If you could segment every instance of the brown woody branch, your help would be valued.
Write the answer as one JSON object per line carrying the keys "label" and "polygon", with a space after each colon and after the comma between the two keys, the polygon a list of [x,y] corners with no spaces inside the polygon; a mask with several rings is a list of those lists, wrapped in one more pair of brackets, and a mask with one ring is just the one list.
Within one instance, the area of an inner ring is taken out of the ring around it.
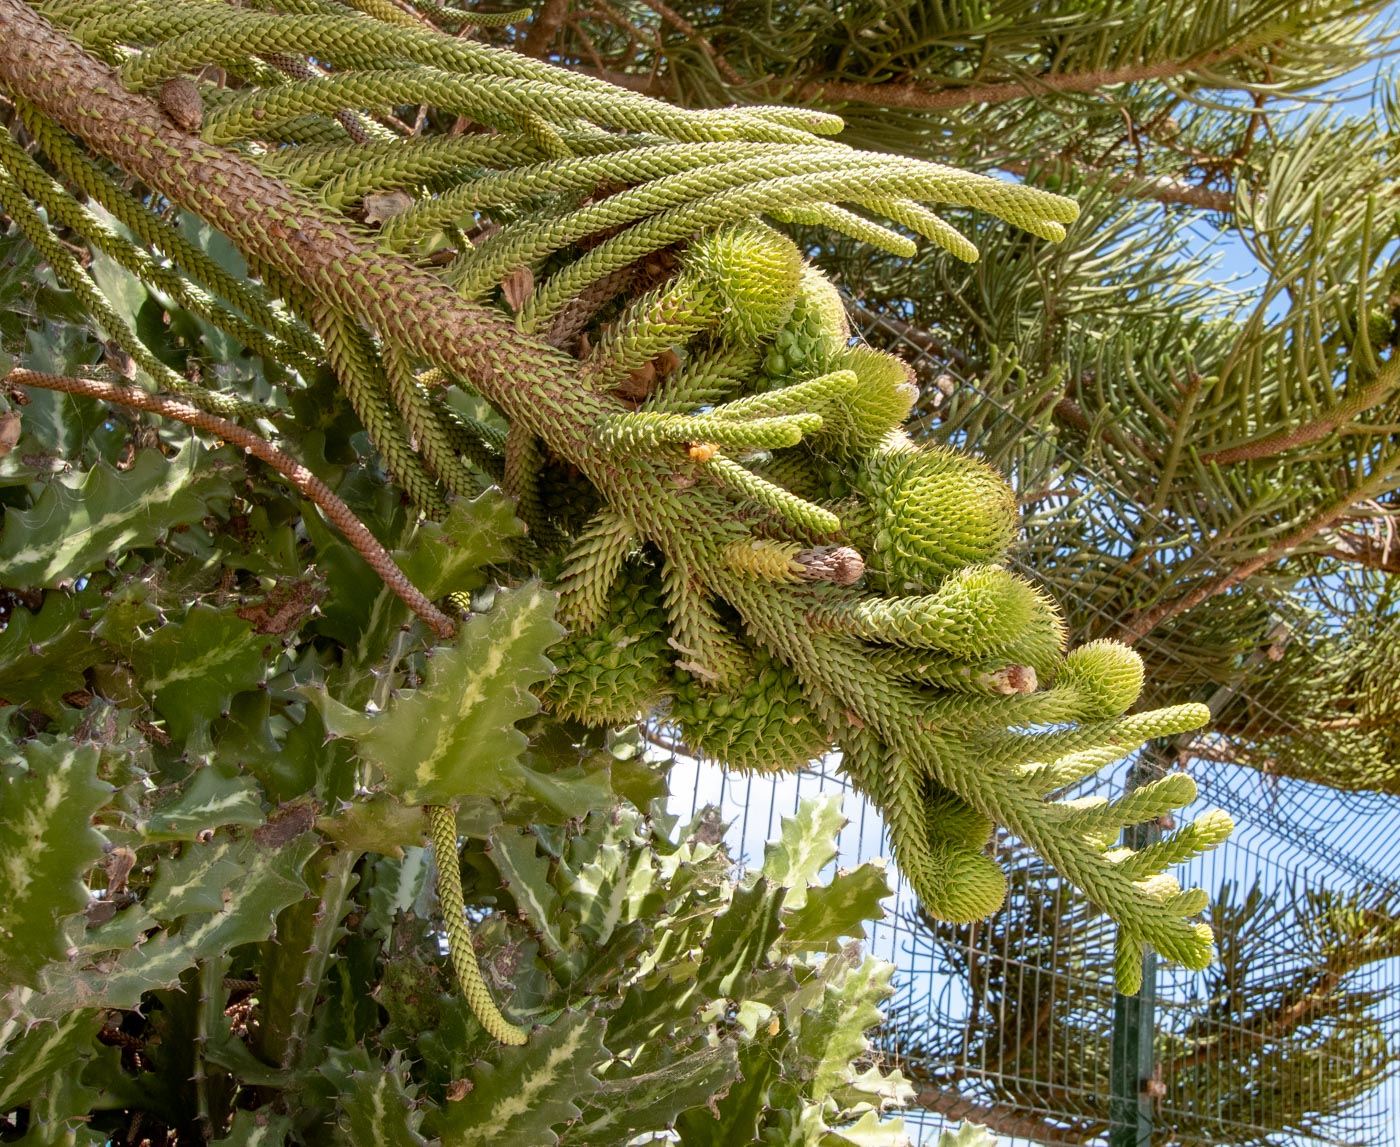
{"label": "brown woody branch", "polygon": [[605,81],[619,87],[650,96],[666,96],[670,94],[665,78],[656,73],[630,73],[599,66],[575,65],[571,70]]}
{"label": "brown woody branch", "polygon": [[693,44],[713,63],[720,74],[728,83],[738,86],[744,84],[744,79],[698,30],[688,21],[660,0],[643,0],[644,5],[651,9],[689,40]]}
{"label": "brown woody branch", "polygon": [[1322,551],[1322,555],[1386,573],[1400,573],[1400,547],[1392,539],[1378,537],[1370,533],[1361,533],[1349,531],[1338,531],[1330,548]]}
{"label": "brown woody branch", "polygon": [[943,360],[963,370],[968,369],[969,361],[964,353],[941,340],[926,330],[894,316],[874,311],[859,302],[853,302],[852,308],[862,320],[885,329],[929,355]]}
{"label": "brown woody branch", "polygon": [[1014,1114],[1003,1107],[988,1106],[965,1098],[957,1092],[929,1086],[918,1088],[914,1101],[919,1107],[939,1114],[950,1120],[968,1120],[981,1124],[999,1135],[1024,1139],[1051,1147],[1082,1147],[1089,1135],[1060,1127],[1039,1118]]}
{"label": "brown woody branch", "polygon": [[[1168,620],[1235,586],[1265,567],[1286,558],[1301,546],[1346,517],[1359,501],[1365,501],[1366,493],[1357,492],[1323,511],[1291,534],[1275,543],[1259,555],[1216,577],[1207,580],[1180,597],[1163,603],[1149,610],[1131,615],[1123,623],[1118,639],[1130,646]],[[1377,463],[1376,473],[1383,481],[1396,460],[1391,458]]]}
{"label": "brown woody branch", "polygon": [[542,7],[533,15],[528,32],[520,49],[523,54],[536,58],[544,58],[567,14],[570,0],[546,0]]}
{"label": "brown woody branch", "polygon": [[1324,416],[1298,426],[1240,445],[1202,454],[1201,462],[1223,464],[1267,458],[1324,438],[1390,397],[1400,383],[1400,353],[1393,353],[1380,367],[1371,383],[1358,391],[1356,395],[1341,402]]}
{"label": "brown woody branch", "polygon": [[1207,68],[1244,53],[1252,43],[1241,44],[1201,54],[1185,61],[1171,60],[1092,72],[1071,72],[1051,74],[994,84],[929,90],[916,84],[811,82],[799,89],[797,95],[800,100],[826,103],[861,102],[911,110],[928,111],[950,110],[976,104],[992,105],[1035,96],[1062,93],[1084,93],[1122,84],[1161,80]]}
{"label": "brown woody branch", "polygon": [[1059,158],[1033,163],[1022,160],[998,161],[996,167],[1023,178],[1034,169],[1062,175],[1070,173],[1087,178],[1105,178],[1109,187],[1132,197],[1151,200],[1167,205],[1187,206],[1222,213],[1229,213],[1234,211],[1234,196],[1231,192],[1216,190],[1165,176],[1141,176],[1125,172],[1111,172]]}
{"label": "brown woody branch", "polygon": [[302,464],[244,427],[176,400],[155,396],[140,390],[97,381],[50,374],[17,368],[4,377],[6,383],[52,390],[95,398],[170,418],[215,435],[244,449],[278,471],[337,526],[389,589],[443,638],[450,638],[455,631],[454,623],[414,586],[392,560],[391,556],[344,502]]}
{"label": "brown woody branch", "polygon": [[1055,402],[1052,412],[1057,420],[1078,430],[1087,433],[1097,429],[1107,441],[1117,446],[1126,453],[1151,461],[1160,459],[1160,450],[1143,439],[1119,427],[1111,420],[1097,421],[1089,417],[1075,400],[1067,395]]}
{"label": "brown woody branch", "polygon": [[[790,86],[779,87],[772,81],[748,83],[697,33],[693,39],[731,85],[764,97],[827,104],[854,102],[919,111],[951,110],[977,104],[996,104],[1053,93],[1084,93],[1119,84],[1166,79],[1204,69],[1245,53],[1255,45],[1247,42],[1187,59],[1083,73],[1058,73],[987,85],[930,89],[917,84],[809,81],[793,91]],[[666,83],[655,73],[644,75],[599,68],[582,67],[575,69],[626,88],[652,95],[666,94]],[[647,5],[665,17],[657,3]]]}
{"label": "brown woody branch", "polygon": [[[1350,968],[1329,967],[1298,991],[1295,997],[1288,1002],[1280,1004],[1265,1015],[1248,1019],[1228,1032],[1232,1038],[1247,1038],[1258,1044],[1267,1041],[1282,1041],[1317,1011],[1322,1010],[1337,991]],[[1201,1042],[1191,1051],[1168,1061],[1162,1067],[1163,1078],[1170,1083],[1179,1075],[1197,1068],[1210,1065],[1222,1056],[1221,1046],[1216,1042]],[[1239,1054],[1233,1048],[1230,1055]]]}

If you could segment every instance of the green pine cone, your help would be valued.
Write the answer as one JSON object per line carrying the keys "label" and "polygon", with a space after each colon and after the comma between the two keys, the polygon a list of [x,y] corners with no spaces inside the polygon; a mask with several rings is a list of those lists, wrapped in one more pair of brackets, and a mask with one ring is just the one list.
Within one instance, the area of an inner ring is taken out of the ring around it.
{"label": "green pine cone", "polygon": [[850,325],[844,301],[839,291],[823,272],[808,264],[804,269],[794,306],[793,319],[797,320],[800,314],[804,330],[811,338],[817,352],[835,356],[848,347],[851,334]]}
{"label": "green pine cone", "polygon": [[1081,646],[1070,653],[1059,668],[1056,679],[1056,689],[1071,689],[1078,695],[1082,706],[1080,720],[1098,720],[1122,716],[1137,699],[1144,684],[1144,667],[1140,656],[1127,646],[1109,639],[1101,639]]}
{"label": "green pine cone", "polygon": [[907,597],[869,597],[826,614],[833,626],[867,639],[906,647],[940,650],[963,659],[986,659],[1002,656],[1036,625],[1039,613],[1053,609],[1047,599],[1031,585],[998,565],[967,566],[944,580],[932,594]]}
{"label": "green pine cone", "polygon": [[776,335],[764,363],[764,372],[771,387],[787,384],[797,379],[815,377],[836,368],[834,361],[848,347],[850,328],[843,301],[837,288],[815,266],[803,266],[800,282],[790,316]]}
{"label": "green pine cone", "polygon": [[686,745],[695,753],[723,762],[730,769],[765,773],[797,771],[830,748],[830,738],[804,698],[797,677],[789,667],[760,649],[753,649],[755,669],[737,692],[717,692],[707,689],[693,676],[679,669],[675,674],[675,692],[670,715],[679,725]]}
{"label": "green pine cone", "polygon": [[925,802],[927,830],[931,841],[978,850],[985,846],[994,828],[993,822],[951,791],[931,781]]}
{"label": "green pine cone", "polygon": [[804,266],[800,251],[790,239],[759,223],[742,223],[705,234],[691,245],[684,257],[687,268],[717,289],[724,308],[718,318],[722,335],[736,342],[764,341],[772,337],[790,315]]}
{"label": "green pine cone", "polygon": [[1057,683],[1067,640],[1067,629],[1056,604],[1042,592],[1038,596],[1031,621],[1015,640],[999,652],[999,658],[1008,664],[1015,664],[1029,667],[1036,676],[1040,687],[1047,688]]}
{"label": "green pine cone", "polygon": [[610,594],[608,612],[592,632],[570,634],[548,652],[557,669],[541,699],[555,713],[598,727],[629,723],[654,708],[666,692],[673,652],[667,641],[668,621],[660,590],[650,568],[634,561],[625,564]]}
{"label": "green pine cone", "polygon": [[538,479],[537,485],[540,508],[547,520],[557,523],[561,531],[571,535],[580,533],[601,507],[596,488],[582,477],[575,468],[547,457]]}
{"label": "green pine cone", "polygon": [[986,463],[943,446],[918,449],[879,450],[868,455],[856,484],[865,496],[866,512],[842,515],[855,545],[865,556],[874,583],[894,593],[916,593],[932,589],[942,578],[964,566],[1000,561],[1016,533],[1018,518],[1014,494],[1004,479]]}
{"label": "green pine cone", "polygon": [[934,918],[952,923],[968,923],[985,918],[997,910],[1006,898],[1006,880],[1001,868],[988,856],[964,845],[931,837],[929,843],[929,874],[916,890],[926,911]]}
{"label": "green pine cone", "polygon": [[874,452],[908,416],[919,393],[912,368],[894,355],[868,347],[851,347],[831,359],[832,370],[849,370],[856,374],[857,384],[833,396],[818,408],[824,419],[823,429],[813,439],[813,447],[819,452],[837,459],[856,459]]}

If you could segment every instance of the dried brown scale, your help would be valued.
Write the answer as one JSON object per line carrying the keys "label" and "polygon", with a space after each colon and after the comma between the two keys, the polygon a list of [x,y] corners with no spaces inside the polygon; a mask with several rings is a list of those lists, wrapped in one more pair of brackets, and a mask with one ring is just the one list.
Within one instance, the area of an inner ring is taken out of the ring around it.
{"label": "dried brown scale", "polygon": [[635,286],[638,273],[636,268],[630,267],[603,277],[589,286],[556,315],[543,341],[556,348],[566,348],[582,334],[599,310],[619,294]]}
{"label": "dried brown scale", "polygon": [[158,102],[174,124],[183,131],[199,132],[203,117],[203,104],[197,85],[189,76],[176,76],[161,85],[158,95]]}
{"label": "dried brown scale", "polygon": [[850,546],[826,546],[800,551],[793,558],[805,571],[802,576],[809,580],[830,582],[842,586],[852,585],[862,577],[865,571],[865,564],[861,554]]}
{"label": "dried brown scale", "polygon": [[[268,53],[263,59],[295,80],[305,81],[321,78],[321,74],[303,57],[282,53]],[[350,139],[357,145],[364,146],[372,143],[373,139],[366,130],[357,113],[347,107],[332,111],[333,117],[345,130]]]}
{"label": "dried brown scale", "polygon": [[5,382],[91,397],[169,417],[232,442],[274,468],[327,515],[392,591],[444,639],[452,637],[455,629],[453,622],[427,599],[399,569],[385,549],[342,500],[303,465],[244,427],[199,410],[185,403],[102,382],[55,375],[18,368],[6,375]]}

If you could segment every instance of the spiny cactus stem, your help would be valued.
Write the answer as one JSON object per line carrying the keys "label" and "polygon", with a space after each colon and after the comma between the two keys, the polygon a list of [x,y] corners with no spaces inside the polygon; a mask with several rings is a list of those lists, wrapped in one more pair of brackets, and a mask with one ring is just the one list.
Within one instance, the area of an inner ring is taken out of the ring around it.
{"label": "spiny cactus stem", "polygon": [[405,576],[382,545],[345,504],[309,470],[269,442],[238,425],[175,400],[155,396],[132,388],[120,388],[104,382],[53,375],[17,368],[6,375],[4,382],[87,396],[172,418],[217,436],[244,449],[278,471],[335,524],[389,588],[444,639],[450,638],[456,630],[452,620],[434,606]]}
{"label": "spiny cactus stem", "polygon": [[449,952],[461,991],[481,1025],[492,1037],[505,1044],[516,1046],[524,1044],[528,1038],[526,1030],[508,1022],[497,1007],[482,977],[466,920],[461,878],[456,819],[453,810],[444,806],[427,806],[431,841],[436,855],[437,889],[449,943]]}
{"label": "spiny cactus stem", "polygon": [[277,935],[283,944],[279,956],[278,984],[268,984],[259,1036],[260,1054],[284,1068],[296,1063],[309,1033],[317,995],[323,982],[350,894],[356,884],[355,867],[361,854],[353,850],[325,847],[310,860],[305,871],[313,892],[303,901],[283,911]]}
{"label": "spiny cactus stem", "polygon": [[212,1132],[213,1124],[210,1113],[208,1074],[205,1068],[205,1056],[210,1034],[217,1031],[222,1023],[227,992],[223,990],[224,978],[230,966],[230,958],[223,954],[199,961],[197,974],[200,997],[196,1009],[196,1032],[194,1040],[194,1071],[192,1075],[196,1088],[197,1119]]}

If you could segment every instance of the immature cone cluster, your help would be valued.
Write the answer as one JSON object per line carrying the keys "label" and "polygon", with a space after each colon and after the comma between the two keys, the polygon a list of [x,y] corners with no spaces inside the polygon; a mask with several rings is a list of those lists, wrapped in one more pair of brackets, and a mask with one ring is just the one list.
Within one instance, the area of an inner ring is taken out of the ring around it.
{"label": "immature cone cluster", "polygon": [[834,285],[816,267],[806,266],[803,271],[788,319],[777,332],[763,360],[764,373],[769,379],[782,380],[796,373],[822,373],[836,357],[846,351],[850,337],[850,327],[843,300]]}
{"label": "immature cone cluster", "polygon": [[604,617],[590,628],[574,632],[552,651],[557,670],[543,699],[557,712],[593,724],[624,724],[655,707],[667,689],[673,652],[667,642],[667,618],[658,584],[641,563],[628,562],[611,588]]}
{"label": "immature cone cluster", "polygon": [[[749,770],[793,769],[835,744],[847,775],[882,809],[899,865],[932,913],[965,921],[996,908],[1004,882],[984,850],[993,822],[1007,826],[1095,899],[1120,925],[1119,983],[1133,991],[1144,944],[1195,968],[1209,960],[1210,929],[1188,921],[1202,902],[1162,873],[1224,838],[1229,818],[1211,813],[1141,852],[1111,847],[1120,827],[1152,819],[1193,799],[1189,777],[1168,778],[1109,805],[1080,805],[1046,798],[1146,741],[1200,726],[1209,714],[1194,705],[1124,716],[1141,688],[1142,663],[1125,647],[1096,642],[1065,657],[1063,624],[1049,600],[1002,565],[1016,526],[1012,491],[987,465],[948,450],[916,446],[899,429],[917,394],[905,363],[852,341],[839,293],[767,219],[823,225],[906,254],[917,234],[968,260],[977,250],[925,203],[975,208],[1054,241],[1077,210],[1038,189],[829,143],[839,119],[796,108],[684,111],[474,40],[316,0],[224,5],[198,0],[45,4],[59,31],[16,0],[0,0],[25,33],[0,46],[0,83],[27,135],[0,131],[0,199],[9,218],[155,384],[223,413],[263,415],[263,404],[195,386],[149,352],[69,249],[83,242],[266,358],[301,371],[328,360],[393,477],[428,517],[494,479],[515,494],[540,569],[557,569],[565,638],[545,703],[579,720],[609,725],[665,705],[693,749]],[[164,216],[169,203],[231,236],[266,289],[228,275]],[[390,112],[424,104],[472,131],[402,137]],[[480,420],[483,401],[510,425]]]}
{"label": "immature cone cluster", "polygon": [[[695,242],[659,294],[724,300],[724,313],[665,346],[683,366],[658,384],[635,414],[610,416],[600,426],[600,440],[619,457],[675,451],[677,481],[711,482],[752,513],[746,535],[717,544],[683,575],[688,592],[667,594],[665,610],[628,611],[637,628],[620,637],[613,613],[600,626],[601,644],[573,639],[556,653],[571,699],[564,711],[601,724],[618,719],[614,685],[601,687],[592,706],[572,683],[617,671],[620,646],[656,641],[658,626],[681,655],[668,668],[669,713],[690,749],[748,771],[792,770],[837,743],[847,772],[883,808],[898,859],[930,914],[953,921],[971,921],[996,909],[1005,893],[999,868],[985,853],[994,818],[1036,836],[1036,818],[1051,814],[1093,859],[1070,860],[1071,868],[1097,864],[1111,882],[1110,837],[1141,812],[1142,799],[1120,811],[1015,801],[1017,783],[1036,793],[1071,783],[1143,739],[1201,723],[1199,706],[1123,719],[1143,687],[1143,666],[1135,652],[1112,641],[1093,642],[1065,656],[1063,625],[1052,602],[1002,564],[1018,527],[1015,498],[1006,481],[985,463],[947,448],[916,446],[898,429],[916,397],[910,370],[901,360],[867,346],[853,346],[839,297],[820,272],[776,251],[786,240],[761,225],[739,223]],[[1179,920],[1165,949],[1196,966],[1208,955],[1206,931]],[[647,343],[651,309],[634,304],[609,331],[614,345]],[[686,366],[747,356],[757,367],[693,387]],[[571,595],[588,583],[590,540],[570,558]],[[1149,807],[1190,796],[1181,787],[1146,796]],[[1137,944],[1129,907],[1124,942]],[[658,571],[681,568],[663,551]],[[1182,906],[1141,890],[1156,905]],[[605,562],[596,563],[601,582],[612,576]],[[780,588],[806,582],[807,596]]]}

